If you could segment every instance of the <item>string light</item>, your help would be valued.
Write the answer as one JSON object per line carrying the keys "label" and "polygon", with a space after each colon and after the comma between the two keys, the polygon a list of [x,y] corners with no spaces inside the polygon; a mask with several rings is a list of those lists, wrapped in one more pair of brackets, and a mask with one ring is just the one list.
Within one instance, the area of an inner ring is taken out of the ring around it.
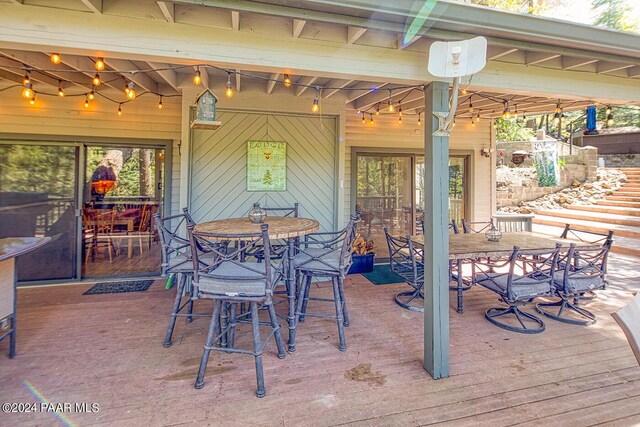
{"label": "string light", "polygon": [[518,119],[519,112],[518,111],[517,105],[515,105],[514,118],[514,119]]}
{"label": "string light", "polygon": [[369,123],[372,127],[374,124],[373,115],[370,115],[370,121]]}
{"label": "string light", "polygon": [[378,116],[379,116],[380,112],[379,107],[380,104],[378,103],[376,107],[376,110],[375,115]]}
{"label": "string light", "polygon": [[97,71],[102,71],[106,68],[105,67],[104,59],[100,57],[100,58],[97,59],[94,64]]}
{"label": "string light", "polygon": [[455,117],[454,115],[453,121],[451,125],[451,129],[452,131],[454,127],[455,129],[456,123]]}
{"label": "string light", "polygon": [[26,73],[23,79],[23,85],[26,85],[31,83],[30,74],[29,72]]}
{"label": "string light", "polygon": [[462,95],[467,95],[467,91],[466,89],[462,89],[460,90]]}
{"label": "string light", "polygon": [[35,105],[36,103],[36,96],[35,92],[34,92],[32,97],[30,101],[29,100],[30,105]]}
{"label": "string light", "polygon": [[394,109],[392,97],[392,92],[393,91],[389,90],[388,111],[393,113]]}
{"label": "string light", "polygon": [[404,116],[403,115],[401,103],[399,101],[399,107],[398,112],[400,117]]}
{"label": "string light", "polygon": [[608,116],[610,115],[612,110],[610,105],[607,105],[605,114]]}
{"label": "string light", "polygon": [[50,57],[50,59],[52,63],[57,65],[61,63],[61,58],[60,54],[56,53],[52,53]]}
{"label": "string light", "polygon": [[101,83],[100,77],[98,73],[97,72],[92,80],[92,82],[93,86],[97,87],[101,85],[102,81]]}
{"label": "string light", "polygon": [[419,113],[418,116],[418,126],[421,126],[422,122],[421,124],[421,113]]}
{"label": "string light", "polygon": [[233,90],[231,82],[231,73],[228,73],[228,79],[226,85],[226,96],[227,98],[231,98],[233,95]]}
{"label": "string light", "polygon": [[59,97],[64,97],[65,95],[63,91],[61,81],[59,81],[58,94]]}
{"label": "string light", "polygon": [[473,113],[474,112],[474,108],[472,103],[471,100],[472,97],[470,97],[469,100],[469,107],[468,109],[469,113]]}
{"label": "string light", "polygon": [[364,114],[362,116],[362,123],[365,124],[366,122],[366,120]]}
{"label": "string light", "polygon": [[319,111],[319,99],[317,93],[313,102],[312,108],[312,112],[314,112],[314,113]]}
{"label": "string light", "polygon": [[122,103],[120,103],[118,109],[117,113],[120,117],[122,114]]}
{"label": "string light", "polygon": [[284,79],[283,83],[285,87],[289,88],[292,84],[289,74],[284,74]]}
{"label": "string light", "polygon": [[476,116],[476,122],[479,122],[481,118],[480,113],[479,111]]}
{"label": "string light", "polygon": [[399,116],[398,119],[399,124],[402,124],[402,116]]}
{"label": "string light", "polygon": [[128,91],[126,91],[126,94],[129,99],[132,100],[136,98],[135,84],[133,82],[129,82],[127,86]]}
{"label": "string light", "polygon": [[85,100],[84,107],[87,108],[89,108],[89,99],[87,95],[85,98]]}
{"label": "string light", "polygon": [[509,107],[507,101],[503,101],[504,105],[504,109],[501,118],[502,116],[502,119],[506,120],[510,119],[511,115]]}
{"label": "string light", "polygon": [[24,84],[24,87],[22,91],[22,97],[26,99],[29,99],[33,97],[34,93],[33,88],[32,90],[32,85],[29,81],[28,83]]}
{"label": "string light", "polygon": [[202,82],[201,74],[199,68],[200,67],[197,67],[193,78],[193,83],[196,85],[200,85]]}
{"label": "string light", "polygon": [[561,112],[562,110],[560,106],[560,102],[558,99],[558,101],[555,108],[555,112],[553,118],[553,123],[557,125],[559,124],[561,117]]}
{"label": "string light", "polygon": [[523,120],[527,121],[525,120],[527,120],[526,113],[524,110],[522,116]]}
{"label": "string light", "polygon": [[558,114],[561,112],[560,102],[558,99],[558,101],[555,108],[555,113]]}
{"label": "string light", "polygon": [[90,100],[94,100],[95,98],[95,92],[92,90],[88,95],[88,99]]}
{"label": "string light", "polygon": [[475,122],[472,116],[471,121],[471,126],[474,127],[475,127]]}
{"label": "string light", "polygon": [[162,109],[163,108],[162,95],[160,95],[159,98],[158,109]]}
{"label": "string light", "polygon": [[[610,113],[607,116],[607,126],[610,127],[614,124],[614,122],[613,115]],[[609,110],[610,111],[610,107]]]}

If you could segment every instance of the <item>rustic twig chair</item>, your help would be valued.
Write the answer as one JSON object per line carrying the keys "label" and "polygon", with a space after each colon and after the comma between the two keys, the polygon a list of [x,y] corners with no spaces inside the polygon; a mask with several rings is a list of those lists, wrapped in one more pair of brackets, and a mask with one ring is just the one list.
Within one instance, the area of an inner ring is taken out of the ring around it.
{"label": "rustic twig chair", "polygon": [[[585,292],[605,288],[607,282],[606,278],[607,262],[610,245],[606,244],[599,248],[579,249],[575,244],[571,244],[568,252],[559,258],[558,269],[555,273],[554,281],[555,287],[555,295],[560,298],[557,302],[538,303],[535,308],[538,312],[552,319],[566,323],[581,325],[587,325],[595,323],[596,319],[594,314],[572,302]],[[557,312],[553,313],[548,309],[558,307]]]}
{"label": "rustic twig chair", "polygon": [[[307,235],[301,243],[297,253],[292,260],[296,273],[296,284],[301,276],[295,314],[295,327],[289,347],[295,349],[295,337],[300,323],[304,321],[306,316],[323,318],[336,319],[338,328],[339,342],[339,351],[347,350],[344,328],[349,326],[350,322],[343,286],[345,278],[352,262],[353,245],[356,235],[357,224],[359,219],[358,215],[354,214],[345,228],[336,232],[320,232]],[[331,278],[333,287],[333,299],[309,297],[313,277],[320,278]],[[335,302],[335,316],[316,313],[306,313],[309,300],[316,301]]]}
{"label": "rustic twig chair", "polygon": [[[265,389],[262,356],[264,348],[271,338],[275,337],[279,359],[286,356],[278,322],[272,299],[275,286],[282,279],[284,263],[280,266],[271,261],[272,249],[269,238],[267,224],[262,224],[260,233],[240,236],[251,241],[232,249],[223,242],[204,233],[194,231],[194,225],[187,226],[190,242],[194,273],[194,292],[197,297],[214,300],[214,310],[195,384],[196,390],[203,387],[206,368],[211,350],[248,354],[255,356],[257,383],[257,397],[263,397],[266,393]],[[235,331],[237,323],[251,323],[253,335],[253,350],[235,348]],[[264,250],[263,263],[245,261],[247,251],[254,249],[259,244]],[[271,332],[265,341],[261,341],[259,328],[262,324],[270,326]],[[260,322],[258,305],[266,308],[269,314],[270,322]],[[227,310],[230,314],[230,323],[221,323],[221,313]],[[238,313],[237,304],[249,304],[249,311]],[[200,259],[203,253],[200,248],[205,248],[207,259]]]}
{"label": "rustic twig chair", "polygon": [[[553,295],[553,281],[559,252],[561,245],[557,244],[555,249],[549,250],[522,251],[516,246],[507,261],[489,260],[476,261],[473,265],[473,282],[496,293],[508,307],[488,308],[485,313],[485,318],[498,327],[515,332],[530,334],[543,332],[545,328],[544,322],[534,315],[520,310],[520,307],[532,301],[537,297]],[[500,320],[501,316],[514,315],[518,323],[512,324]]]}
{"label": "rustic twig chair", "polygon": [[389,251],[389,256],[390,270],[399,275],[412,287],[412,290],[398,293],[395,297],[395,302],[402,307],[409,310],[419,312],[424,312],[424,295],[423,291],[424,283],[424,264],[420,261],[423,255],[421,251],[415,248],[410,236],[402,237],[394,237],[389,234],[388,228],[385,227],[384,230]]}

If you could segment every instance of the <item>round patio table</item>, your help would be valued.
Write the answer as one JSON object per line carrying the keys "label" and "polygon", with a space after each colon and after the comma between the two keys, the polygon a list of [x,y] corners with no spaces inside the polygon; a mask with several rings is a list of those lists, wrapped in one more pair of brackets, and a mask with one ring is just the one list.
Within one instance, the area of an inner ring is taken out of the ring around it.
{"label": "round patio table", "polygon": [[[287,240],[288,248],[289,268],[285,279],[287,286],[288,315],[287,319],[289,332],[288,351],[295,352],[295,278],[295,272],[292,259],[295,254],[295,245],[296,239],[319,230],[319,222],[313,219],[297,217],[283,217],[274,216],[266,218],[264,222],[268,225],[269,238]],[[247,217],[242,218],[235,218],[223,219],[200,223],[195,226],[195,232],[205,233],[210,237],[222,240],[254,240],[256,234],[261,233],[261,224],[252,223]]]}

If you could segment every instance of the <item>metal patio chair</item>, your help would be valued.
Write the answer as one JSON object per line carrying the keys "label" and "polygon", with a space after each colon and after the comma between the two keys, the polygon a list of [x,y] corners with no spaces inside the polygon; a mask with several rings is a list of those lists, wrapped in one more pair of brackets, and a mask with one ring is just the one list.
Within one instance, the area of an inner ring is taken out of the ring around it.
{"label": "metal patio chair", "polygon": [[623,331],[640,366],[640,293],[636,293],[634,298],[624,307],[617,312],[611,314]]}
{"label": "metal patio chair", "polygon": [[418,260],[422,260],[423,252],[415,248],[410,236],[402,237],[394,237],[389,234],[388,230],[385,226],[384,230],[389,252],[389,256],[390,270],[403,278],[413,289],[409,291],[404,291],[397,294],[394,299],[397,304],[403,308],[417,312],[424,312],[424,295],[423,291],[424,283],[424,263]]}
{"label": "metal patio chair", "polygon": [[[161,218],[158,212],[153,215],[161,245],[161,277],[173,276],[177,279],[176,294],[164,343],[164,347],[170,347],[176,320],[178,316],[185,316],[188,323],[192,322],[193,317],[198,317],[202,315],[193,315],[194,296],[192,287],[193,265],[189,240],[180,236],[179,231],[188,222],[187,215],[181,214]],[[187,306],[187,314],[180,313]],[[187,296],[186,302],[181,301]]]}
{"label": "metal patio chair", "polygon": [[[499,295],[501,299],[508,307],[489,308],[485,312],[485,318],[498,327],[515,332],[530,334],[543,332],[545,328],[544,322],[533,314],[522,311],[520,307],[532,301],[538,297],[553,295],[554,279],[560,246],[559,242],[553,250],[522,251],[516,246],[508,260],[504,261],[478,261],[473,264],[473,282]],[[499,317],[513,314],[518,323],[514,325],[500,320]]]}
{"label": "metal patio chair", "polygon": [[[296,201],[292,207],[260,207],[267,213],[267,217],[271,216],[290,217],[299,217],[299,205]],[[276,259],[279,258],[283,248],[288,247],[288,242],[284,240],[275,240],[271,242],[272,247],[276,249],[272,255],[272,259]],[[264,258],[262,248],[258,246],[254,250],[247,253],[247,256],[254,256],[260,263]]]}
{"label": "metal patio chair", "polygon": [[[581,325],[587,325],[595,323],[596,319],[594,314],[583,308],[573,303],[578,298],[585,292],[605,288],[607,282],[606,278],[607,262],[610,245],[605,244],[602,248],[591,248],[587,249],[577,248],[575,244],[571,244],[568,253],[559,259],[559,266],[554,276],[555,296],[559,297],[559,301],[539,303],[535,306],[538,312],[552,319],[566,323]],[[552,313],[549,309],[553,307],[558,307],[557,313]],[[577,315],[577,318],[569,315]],[[563,317],[563,313],[568,315]]]}
{"label": "metal patio chair", "polygon": [[[280,327],[272,301],[273,291],[278,282],[282,280],[284,264],[278,265],[271,260],[272,248],[270,244],[267,224],[261,224],[261,232],[242,236],[244,244],[231,248],[224,242],[200,232],[194,231],[194,225],[187,226],[189,236],[194,272],[193,282],[194,294],[200,299],[210,299],[214,301],[214,310],[194,388],[199,389],[204,386],[204,378],[211,350],[254,355],[255,360],[257,383],[256,397],[263,397],[266,393],[265,389],[262,356],[264,348],[271,338],[275,337],[279,358],[285,358],[285,351],[280,332]],[[235,330],[238,323],[248,323],[252,324],[253,340],[253,350],[235,348]],[[254,249],[259,244],[264,250],[264,258],[262,263],[245,261],[247,251]],[[268,325],[271,331],[266,340],[261,342],[260,333],[260,325]],[[269,315],[269,322],[259,322],[259,306],[265,308]],[[238,304],[249,304],[249,311],[238,311]],[[222,316],[225,311],[230,314],[229,322],[223,321]],[[287,259],[286,254],[279,253],[283,260]],[[206,259],[200,258],[204,254]]]}
{"label": "metal patio chair", "polygon": [[[292,260],[296,273],[296,283],[299,283],[295,315],[295,327],[289,347],[295,349],[295,337],[300,323],[305,321],[305,316],[331,319],[336,319],[339,338],[339,351],[347,350],[344,328],[349,326],[350,322],[343,286],[345,278],[352,263],[353,243],[355,241],[357,225],[359,220],[358,214],[354,214],[345,228],[335,232],[319,232],[306,235],[301,243],[297,253]],[[333,299],[310,297],[312,278],[331,278],[333,289]],[[307,312],[307,307],[310,300],[314,301],[335,302],[335,316],[324,314]]]}
{"label": "metal patio chair", "polygon": [[468,222],[463,219],[461,221],[464,234],[475,233],[481,233],[485,232],[495,226],[492,218],[487,221]]}

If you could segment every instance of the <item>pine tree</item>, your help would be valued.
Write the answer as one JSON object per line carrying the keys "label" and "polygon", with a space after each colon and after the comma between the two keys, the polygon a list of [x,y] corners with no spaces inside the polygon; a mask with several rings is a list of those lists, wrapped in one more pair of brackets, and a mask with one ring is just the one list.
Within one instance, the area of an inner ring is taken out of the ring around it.
{"label": "pine tree", "polygon": [[610,29],[616,30],[633,32],[638,31],[638,22],[634,22],[630,17],[631,9],[626,0],[592,0],[592,7],[597,10],[602,10],[595,20],[593,24]]}

